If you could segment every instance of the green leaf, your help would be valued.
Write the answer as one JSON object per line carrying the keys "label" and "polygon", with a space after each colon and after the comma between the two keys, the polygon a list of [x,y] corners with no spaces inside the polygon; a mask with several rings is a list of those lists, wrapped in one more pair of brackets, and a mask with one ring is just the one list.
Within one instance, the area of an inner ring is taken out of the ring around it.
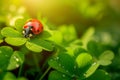
{"label": "green leaf", "polygon": [[61,67],[61,63],[58,62],[58,57],[51,59],[48,61],[48,63],[52,68],[56,69],[56,70],[66,74],[67,73],[68,74],[68,72],[65,72],[67,71],[65,69]]}
{"label": "green leaf", "polygon": [[114,53],[112,51],[108,50],[104,51],[99,57],[99,59],[106,60],[112,60],[114,57]]}
{"label": "green leaf", "polygon": [[99,62],[98,60],[99,64],[100,64],[104,66],[108,65],[112,63],[111,61],[114,57],[114,53],[112,51],[108,50],[106,51],[104,51],[99,57]]}
{"label": "green leaf", "polygon": [[62,33],[59,31],[51,31],[52,36],[48,39],[51,40],[58,44],[62,43],[63,39]]}
{"label": "green leaf", "polygon": [[40,40],[41,39],[45,39],[51,37],[51,35],[48,31],[44,31],[40,34],[39,35]]}
{"label": "green leaf", "polygon": [[59,31],[62,32],[63,37],[66,42],[68,42],[76,39],[77,38],[76,34],[77,34],[74,26],[73,25],[69,25],[69,26],[64,25],[59,27]]}
{"label": "green leaf", "polygon": [[23,77],[20,77],[15,80],[29,80]]}
{"label": "green leaf", "polygon": [[26,47],[30,50],[34,52],[41,52],[42,51],[42,47],[37,44],[36,44],[32,42],[26,42]]}
{"label": "green leaf", "polygon": [[112,63],[110,60],[98,60],[98,63],[103,66],[106,66]]}
{"label": "green leaf", "polygon": [[0,75],[0,79],[3,80],[16,80],[15,74],[14,76],[11,72],[5,72],[1,74]]}
{"label": "green leaf", "polygon": [[96,72],[85,80],[97,80],[95,79],[100,80],[111,80],[109,74],[106,72],[102,70],[96,70]]}
{"label": "green leaf", "polygon": [[57,62],[61,65],[61,67],[65,69],[67,73],[70,73],[68,74],[73,75],[75,71],[75,61],[73,57],[72,57],[67,53],[59,53],[58,57],[56,58],[58,58]]}
{"label": "green leaf", "polygon": [[18,51],[15,51],[11,57],[7,68],[8,70],[12,70],[18,67],[23,64],[24,60],[24,54]]}
{"label": "green leaf", "polygon": [[92,56],[90,54],[86,53],[82,53],[79,55],[78,56],[76,59],[76,63],[77,62],[79,68],[82,68],[90,64],[92,60]]}
{"label": "green leaf", "polygon": [[80,47],[79,47],[75,49],[74,51],[74,55],[76,58],[79,54],[87,52],[86,50]]}
{"label": "green leaf", "polygon": [[14,29],[10,27],[6,27],[1,30],[1,34],[6,37],[23,37],[22,33],[21,35],[22,32],[20,33]]}
{"label": "green leaf", "polygon": [[25,24],[26,20],[24,19],[17,19],[15,22],[15,27],[18,31],[22,32],[24,24]]}
{"label": "green leaf", "polygon": [[13,53],[13,49],[11,47],[7,46],[3,46],[1,47],[0,48],[0,69],[5,70],[6,70],[9,64],[10,59]]}
{"label": "green leaf", "polygon": [[1,48],[0,46],[0,69],[5,70],[12,70],[18,67],[19,67],[19,64],[20,66],[23,62],[24,60],[24,56],[21,52],[15,51],[13,54],[13,51],[11,47],[6,46],[2,46]]}
{"label": "green leaf", "polygon": [[24,43],[28,40],[26,38],[22,38],[16,37],[17,38],[8,37],[4,39],[6,40],[5,41],[9,44],[15,46],[20,46],[24,44],[26,44]]}
{"label": "green leaf", "polygon": [[[52,42],[50,42],[42,39],[35,38],[30,40],[29,42],[28,41],[26,46],[28,49],[33,50],[32,48],[30,48],[30,46],[33,46],[34,48],[35,49],[35,47],[42,48],[48,51],[52,51],[53,50],[53,45]],[[30,44],[29,46],[28,44]],[[37,49],[37,51],[39,50]],[[34,47],[34,46],[36,46]],[[34,50],[35,51],[35,50]],[[41,51],[41,50],[40,51]]]}
{"label": "green leaf", "polygon": [[52,71],[49,75],[48,80],[72,80],[71,77],[68,76],[64,74],[57,71]]}
{"label": "green leaf", "polygon": [[90,54],[95,57],[98,58],[102,52],[102,46],[97,43],[98,42],[93,41],[89,41],[87,45],[87,48]]}

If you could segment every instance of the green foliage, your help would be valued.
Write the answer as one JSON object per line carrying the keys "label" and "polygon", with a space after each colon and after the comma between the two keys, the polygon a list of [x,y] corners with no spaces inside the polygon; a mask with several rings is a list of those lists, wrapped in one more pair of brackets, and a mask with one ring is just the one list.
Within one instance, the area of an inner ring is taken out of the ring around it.
{"label": "green foliage", "polygon": [[5,72],[0,75],[0,79],[5,80],[28,80],[26,78],[22,77],[16,78],[15,75],[10,72]]}
{"label": "green foliage", "polygon": [[[106,19],[101,16],[106,16],[107,10],[104,12],[108,4],[105,5],[107,1],[101,0],[73,0],[71,1],[67,0],[63,1],[58,1],[62,6],[64,14],[62,14],[62,11],[56,7],[55,8],[61,11],[60,13],[62,16],[57,15],[57,21],[63,21],[68,20],[68,23],[58,25],[54,24],[50,23],[49,18],[53,18],[54,19],[55,15],[46,18],[39,13],[39,8],[32,10],[34,11],[28,10],[29,14],[24,7],[19,6],[19,2],[12,0],[8,1],[8,4],[4,5],[2,3],[6,1],[1,0],[0,19],[0,79],[3,80],[59,80],[112,80],[119,80],[120,74],[119,69],[120,71],[120,37],[119,39],[120,34],[119,27],[107,29],[103,28],[105,26],[119,26],[119,18],[118,14],[111,10],[108,16],[111,18]],[[34,18],[39,19],[43,26],[43,32],[39,34],[33,36],[29,38],[24,37],[23,32],[22,34],[24,24],[28,21]],[[55,11],[52,11],[52,8],[48,15]],[[34,7],[39,7],[36,3]],[[69,18],[61,18],[64,17],[69,16]],[[71,13],[70,14],[69,10],[74,12]],[[43,11],[47,11],[44,8]],[[114,13],[111,16],[111,12]],[[115,70],[117,72],[111,72]],[[75,16],[70,16],[73,14]],[[13,5],[9,5],[11,3]],[[70,24],[68,24],[69,22],[70,20]],[[63,5],[68,4],[65,6]],[[109,20],[107,20],[110,19],[110,23]],[[30,8],[32,7],[27,7]],[[116,19],[113,18],[118,18]]]}
{"label": "green foliage", "polygon": [[1,34],[5,37],[22,37],[22,34],[17,31],[14,29],[10,27],[6,27],[1,30]]}
{"label": "green foliage", "polygon": [[[92,59],[92,56],[87,53],[82,53],[79,55],[78,56],[76,59],[76,63],[77,62],[79,68],[80,68],[84,67],[88,65],[88,63],[90,63]],[[83,61],[84,61],[84,62],[83,63]]]}
{"label": "green foliage", "polygon": [[[74,27],[70,25],[68,29],[65,25],[61,27],[57,30],[52,31],[48,29],[46,28],[48,27],[45,28],[46,30],[42,32],[42,33],[31,38],[27,38],[23,37],[22,32],[22,27],[24,23],[24,19],[22,22],[22,19],[20,19],[16,21],[16,26],[19,26],[17,27],[6,27],[1,30],[1,39],[5,38],[4,41],[8,44],[12,46],[18,47],[20,48],[19,51],[12,51],[15,49],[8,46],[2,46],[0,47],[1,51],[1,59],[0,57],[1,63],[1,70],[13,70],[19,67],[20,66],[22,66],[25,61],[24,58],[26,53],[24,52],[28,52],[29,53],[30,51],[39,53],[40,52],[44,51],[43,50],[51,52],[51,51],[56,50],[53,52],[57,54],[55,55],[50,59],[48,61],[49,66],[54,69],[54,70],[50,72],[48,79],[51,80],[70,80],[74,79],[81,80],[92,80],[92,76],[98,78],[97,75],[100,74],[104,76],[101,78],[108,80],[109,76],[105,75],[105,73],[101,71],[97,70],[100,65],[105,66],[111,64],[114,57],[114,55],[112,51],[108,50],[104,50],[100,44],[99,44],[95,41],[91,41],[94,34],[94,28],[89,28],[82,38],[81,39],[77,39],[76,33]],[[39,70],[39,67],[38,62],[35,56],[34,57],[35,65],[37,66],[37,70]],[[18,80],[24,80],[24,78],[18,78]],[[12,76],[14,76],[10,74],[10,78]],[[25,49],[21,48],[24,46]],[[71,35],[71,37],[68,36]],[[17,78],[15,77],[14,77],[15,79]]]}
{"label": "green foliage", "polygon": [[87,80],[97,80],[95,79],[102,80],[111,80],[110,77],[110,75],[106,72],[102,70],[96,70],[94,74],[86,79]]}
{"label": "green foliage", "polygon": [[104,66],[104,65],[108,65],[112,63],[111,59],[112,61],[114,57],[114,53],[111,51],[106,51],[102,53],[99,57],[99,59],[98,63]]}
{"label": "green foliage", "polygon": [[15,27],[15,29],[11,27],[6,27],[1,30],[2,37],[3,35],[5,37],[5,41],[9,44],[13,46],[21,46],[25,44],[28,49],[34,52],[41,52],[43,48],[44,49],[50,51],[54,50],[53,49],[53,44],[49,41],[43,40],[49,38],[50,36],[49,32],[45,31],[39,36],[35,36],[38,38],[30,39],[30,40],[26,38],[23,37],[22,32],[22,27],[25,21],[23,20],[25,19],[20,19],[16,21],[16,24],[20,23],[19,24],[19,26],[17,27]]}
{"label": "green foliage", "polygon": [[0,67],[1,65],[0,69],[3,70],[12,70],[18,67],[23,64],[24,60],[24,56],[21,52],[17,51],[14,51],[13,53],[13,49],[11,47],[7,46],[4,46],[0,47],[0,62],[1,60]]}
{"label": "green foliage", "polygon": [[56,71],[52,71],[49,76],[49,79],[47,80],[72,80],[70,77],[66,75]]}
{"label": "green foliage", "polygon": [[[49,76],[49,78],[50,80],[53,79],[53,80],[57,79],[61,78],[60,79],[64,80],[64,79],[66,80],[67,77],[65,78],[61,75],[69,76],[72,77],[68,80],[71,80],[75,78],[76,79],[85,80],[89,79],[90,76],[94,75],[95,72],[95,76],[96,75],[100,73],[96,73],[96,71],[100,65],[101,65],[105,66],[110,64],[111,62],[112,59],[113,61],[114,56],[113,52],[109,50],[104,50],[100,44],[99,44],[95,41],[91,41],[91,38],[90,38],[93,34],[93,30],[92,27],[90,31],[90,28],[86,33],[84,37],[84,38],[82,38],[84,45],[87,46],[87,51],[86,48],[79,44],[74,44],[74,46],[77,45],[79,45],[79,47],[73,47],[76,49],[68,48],[67,47],[68,53],[63,53],[65,52],[58,53],[57,57],[49,60],[48,64],[53,68],[56,70],[52,72],[51,72]],[[53,76],[54,73],[58,74],[58,78]],[[70,53],[69,55],[70,49],[74,50],[72,52],[72,56]],[[105,77],[105,79],[103,76],[104,79],[108,80],[110,80]],[[88,32],[92,31],[90,35]],[[73,43],[71,43],[71,46],[73,46]],[[100,74],[104,74],[102,71]],[[87,39],[89,39],[85,41],[85,38]],[[87,53],[89,52],[90,54]],[[107,77],[109,78],[109,76]],[[90,80],[92,80],[91,78]]]}

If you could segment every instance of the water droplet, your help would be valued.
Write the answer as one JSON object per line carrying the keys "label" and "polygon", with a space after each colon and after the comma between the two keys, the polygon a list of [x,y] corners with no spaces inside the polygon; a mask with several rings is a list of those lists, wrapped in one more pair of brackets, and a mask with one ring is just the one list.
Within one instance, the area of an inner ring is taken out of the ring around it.
{"label": "water droplet", "polygon": [[61,64],[58,65],[61,66]]}
{"label": "water droplet", "polygon": [[14,57],[14,58],[18,63],[19,59],[15,56]]}
{"label": "water droplet", "polygon": [[50,61],[53,61],[53,59],[50,59]]}
{"label": "water droplet", "polygon": [[56,57],[57,60],[59,60],[59,57]]}
{"label": "water droplet", "polygon": [[64,73],[62,76],[65,77]]}
{"label": "water droplet", "polygon": [[5,57],[10,57],[7,55],[5,55]]}
{"label": "water droplet", "polygon": [[19,67],[19,64],[16,64],[16,67]]}
{"label": "water droplet", "polygon": [[61,67],[64,68],[64,66]]}
{"label": "water droplet", "polygon": [[59,57],[55,58],[58,59],[59,59]]}
{"label": "water droplet", "polygon": [[82,74],[85,76],[86,76],[86,73]]}
{"label": "water droplet", "polygon": [[73,74],[72,77],[75,77],[75,74]]}
{"label": "water droplet", "polygon": [[74,69],[76,69],[76,66],[74,66]]}
{"label": "water droplet", "polygon": [[16,59],[17,63],[19,60],[17,57]]}
{"label": "water droplet", "polygon": [[96,62],[92,64],[92,66],[96,65]]}
{"label": "water droplet", "polygon": [[67,73],[70,71],[66,70]]}

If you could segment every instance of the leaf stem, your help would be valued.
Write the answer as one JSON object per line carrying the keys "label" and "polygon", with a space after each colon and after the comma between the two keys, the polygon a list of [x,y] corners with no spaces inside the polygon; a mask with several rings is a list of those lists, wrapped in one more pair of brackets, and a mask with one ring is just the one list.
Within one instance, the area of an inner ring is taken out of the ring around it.
{"label": "leaf stem", "polygon": [[22,72],[23,66],[23,64],[22,64],[19,69],[18,76],[19,77],[20,77]]}
{"label": "leaf stem", "polygon": [[39,80],[42,80],[51,68],[50,65],[40,78]]}
{"label": "leaf stem", "polygon": [[96,71],[100,64],[96,62],[92,64],[92,65],[88,70],[85,75],[86,77],[86,78],[90,76]]}
{"label": "leaf stem", "polygon": [[33,59],[35,64],[38,71],[40,71],[39,64],[37,63],[39,63],[37,58],[35,54],[33,54]]}

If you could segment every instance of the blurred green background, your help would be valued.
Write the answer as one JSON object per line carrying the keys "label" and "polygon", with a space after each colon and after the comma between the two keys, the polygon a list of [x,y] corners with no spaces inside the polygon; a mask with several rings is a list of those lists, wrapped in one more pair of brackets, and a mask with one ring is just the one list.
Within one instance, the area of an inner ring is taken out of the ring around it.
{"label": "blurred green background", "polygon": [[57,24],[57,26],[65,24],[65,25],[74,24],[79,35],[81,35],[84,31],[87,28],[91,26],[102,28],[108,28],[111,30],[112,28],[119,27],[120,23],[120,1],[118,0],[8,0],[1,0],[0,5],[0,20],[2,21],[11,22],[10,24],[12,25],[13,20],[16,18],[21,17],[25,12],[31,16],[29,17],[36,18],[39,16],[41,16],[47,18],[48,22],[49,22],[55,25],[56,26]]}
{"label": "blurred green background", "polygon": [[101,43],[103,43],[107,46],[109,46],[109,49],[113,50],[116,56],[112,63],[109,67],[105,68],[110,74],[111,72],[112,80],[120,80],[120,0],[1,0],[0,3],[0,28],[7,26],[12,26],[14,25],[14,21],[19,18],[23,18],[23,14],[25,17],[36,18],[45,18],[45,20],[47,20],[48,25],[50,25],[53,29],[58,27],[62,25],[74,25],[75,28],[77,32],[77,36],[80,37],[90,26],[95,27],[96,31],[95,38],[97,40]]}

